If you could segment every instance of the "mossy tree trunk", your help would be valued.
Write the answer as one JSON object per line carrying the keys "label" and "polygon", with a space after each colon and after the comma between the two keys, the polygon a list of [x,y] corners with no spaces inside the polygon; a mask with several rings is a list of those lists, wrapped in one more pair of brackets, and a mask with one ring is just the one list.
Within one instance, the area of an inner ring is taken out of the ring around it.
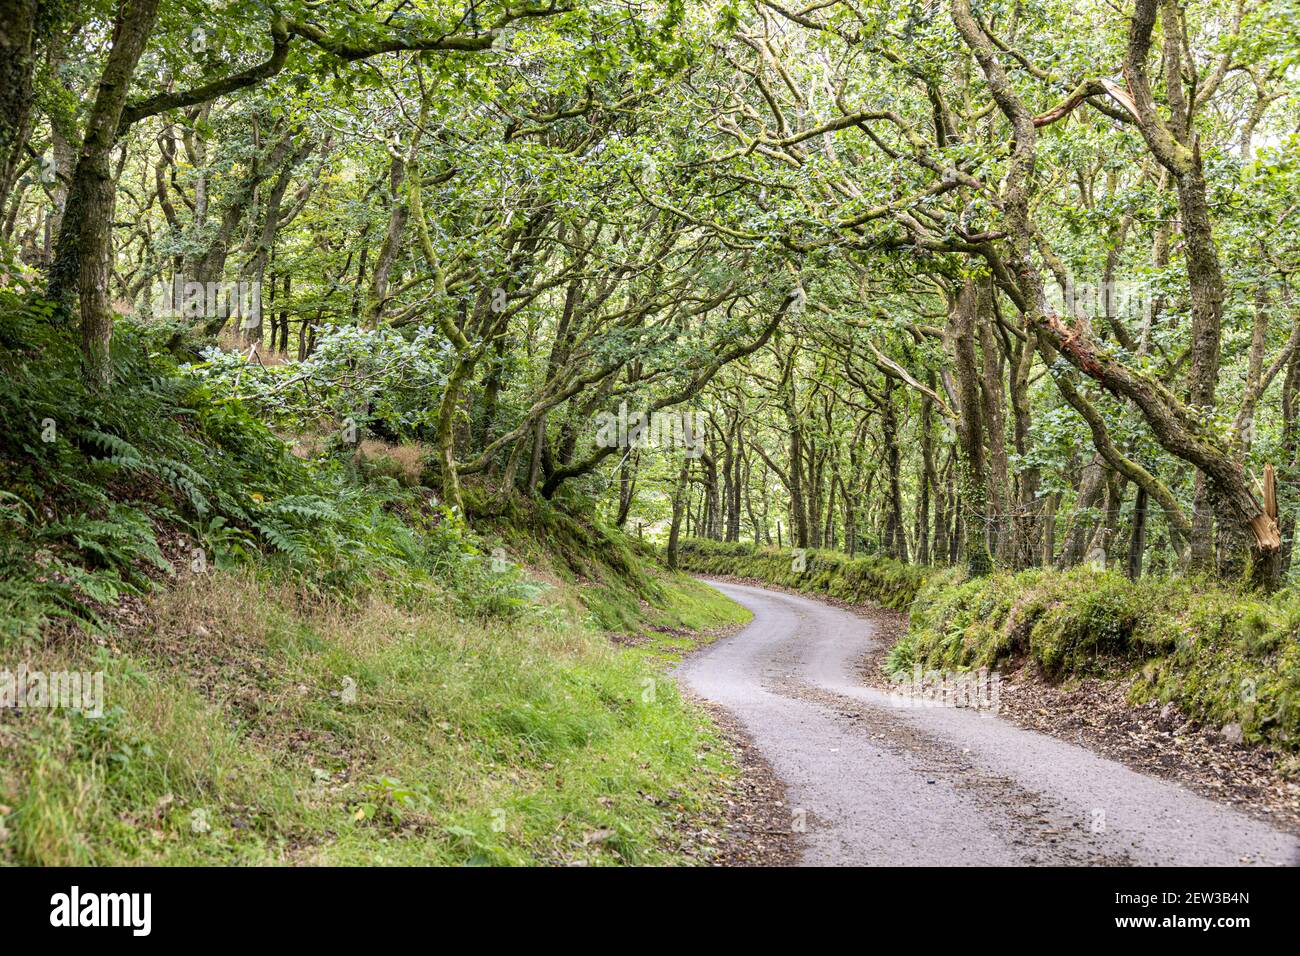
{"label": "mossy tree trunk", "polygon": [[114,22],[111,47],[103,67],[72,179],[49,280],[49,296],[70,312],[73,298],[79,303],[82,349],[87,379],[98,385],[106,385],[110,375],[109,352],[113,321],[109,291],[111,242],[116,187],[110,157],[134,74],[157,19],[159,0],[120,0]]}
{"label": "mossy tree trunk", "polygon": [[982,408],[976,353],[974,325],[977,317],[979,292],[973,279],[968,278],[958,292],[949,310],[946,334],[953,361],[957,396],[959,464],[959,488],[966,545],[966,560],[970,573],[975,576],[987,575],[994,567],[988,541],[988,478],[983,435]]}
{"label": "mossy tree trunk", "polygon": [[35,60],[35,46],[39,8],[38,0],[0,0],[0,197],[7,198],[20,166],[23,148],[30,130]]}
{"label": "mossy tree trunk", "polygon": [[672,514],[667,553],[667,565],[670,570],[677,571],[679,564],[679,545],[682,522],[689,487],[689,469],[690,459],[686,458],[679,470],[672,497]]}

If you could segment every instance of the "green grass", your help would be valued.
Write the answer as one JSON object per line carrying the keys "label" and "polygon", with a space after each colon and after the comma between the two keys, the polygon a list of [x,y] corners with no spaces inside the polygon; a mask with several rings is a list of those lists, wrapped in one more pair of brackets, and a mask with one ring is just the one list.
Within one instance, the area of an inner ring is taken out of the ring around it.
{"label": "green grass", "polygon": [[671,576],[671,583],[664,606],[656,609],[648,615],[652,624],[663,627],[696,631],[721,625],[746,623],[752,619],[752,613],[711,587],[682,574]]}
{"label": "green grass", "polygon": [[[327,605],[303,610],[302,595],[278,590],[252,574],[221,574],[159,597],[149,634],[120,640],[120,654],[44,654],[29,666],[46,669],[104,668],[108,714],[100,720],[34,710],[0,722],[0,803],[5,806],[0,854],[19,864],[523,864],[577,861],[594,864],[681,863],[675,823],[714,808],[732,768],[708,725],[656,666],[662,646],[616,651],[599,631],[551,604],[507,625],[455,618],[436,596],[428,606],[401,608],[376,598],[359,610]],[[729,608],[703,590],[687,589],[674,604],[677,612],[702,624]]]}
{"label": "green grass", "polygon": [[576,593],[597,628],[622,633],[643,631],[648,627],[694,630],[747,620],[747,612],[725,597],[682,574],[669,574],[661,569],[653,547],[587,517],[580,518],[545,501],[517,499],[498,504],[493,513],[476,518],[475,529],[483,538],[487,549],[500,548],[510,560],[519,562],[535,577],[557,583],[560,591]]}

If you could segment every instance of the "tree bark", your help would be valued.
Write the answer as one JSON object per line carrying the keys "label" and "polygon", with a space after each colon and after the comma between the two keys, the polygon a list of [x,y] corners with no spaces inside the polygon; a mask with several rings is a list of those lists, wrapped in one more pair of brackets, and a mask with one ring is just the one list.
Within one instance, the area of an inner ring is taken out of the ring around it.
{"label": "tree bark", "polygon": [[[916,556],[917,564],[926,565],[931,564],[930,539],[930,505],[932,489],[936,486],[935,477],[932,424],[932,399],[924,395],[921,399],[921,413],[919,426],[921,441],[921,470],[915,520]],[[931,383],[933,388],[933,373],[931,373]]]}
{"label": "tree bark", "polygon": [[[408,215],[408,208],[403,196],[403,184],[407,174],[407,157],[395,153],[391,159],[388,175],[389,216],[383,240],[378,251],[372,273],[365,315],[365,326],[372,328],[377,327],[382,316],[387,302],[389,277],[400,247]],[[415,151],[415,142],[410,147],[411,152]],[[418,139],[418,131],[413,135]]]}
{"label": "tree bark", "polygon": [[981,399],[976,357],[974,325],[977,318],[979,293],[973,280],[967,278],[949,311],[947,335],[952,353],[958,399],[958,428],[960,476],[958,485],[966,537],[966,559],[968,568],[973,577],[988,574],[993,568],[993,559],[988,546],[988,478],[984,447]]}
{"label": "tree bark", "polygon": [[49,296],[70,314],[73,296],[79,299],[82,352],[88,381],[98,385],[106,384],[110,376],[109,352],[113,321],[109,293],[111,237],[115,202],[115,184],[109,159],[135,71],[157,20],[158,0],[120,0],[115,17],[111,47],[103,68],[73,176],[49,280]]}
{"label": "tree bark", "polygon": [[1009,515],[1012,501],[1006,440],[1002,372],[999,350],[994,338],[991,291],[981,282],[978,300],[977,330],[981,363],[980,393],[982,404],[982,418],[987,440],[987,455],[990,520],[988,525],[990,538],[989,545],[999,564],[1005,566],[1011,563],[1011,543]]}
{"label": "tree bark", "polygon": [[16,177],[31,121],[31,107],[36,59],[35,48],[39,5],[37,0],[0,0],[0,197],[6,197]]}
{"label": "tree bark", "polygon": [[882,411],[881,420],[882,439],[886,450],[886,463],[888,474],[888,490],[889,498],[885,529],[885,544],[887,553],[896,560],[908,562],[908,550],[905,532],[901,486],[901,455],[899,445],[897,418],[893,400],[894,384],[891,378],[885,377],[881,407]]}
{"label": "tree bark", "polygon": [[669,570],[674,571],[678,570],[679,546],[679,539],[684,507],[688,490],[689,466],[689,459],[684,459],[678,474],[674,490],[672,502],[672,514],[667,552],[667,566]]}
{"label": "tree bark", "polygon": [[1130,579],[1136,580],[1141,576],[1143,568],[1143,559],[1146,545],[1147,507],[1148,497],[1146,489],[1139,487],[1135,499],[1129,548],[1127,560],[1127,574]]}

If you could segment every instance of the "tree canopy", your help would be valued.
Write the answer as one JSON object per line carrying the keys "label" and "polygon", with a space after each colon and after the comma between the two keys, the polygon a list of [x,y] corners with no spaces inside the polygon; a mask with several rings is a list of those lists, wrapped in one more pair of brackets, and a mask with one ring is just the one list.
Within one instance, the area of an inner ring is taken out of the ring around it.
{"label": "tree canopy", "polygon": [[1300,485],[1300,307],[1295,303],[1300,172],[1300,29],[1295,0],[938,0],[898,4],[848,0],[789,6],[772,0],[339,3],[153,0],[8,0],[0,5],[0,267],[4,285],[55,302],[62,322],[80,329],[86,380],[111,389],[112,328],[121,321],[163,330],[194,371],[287,435],[335,433],[427,448],[427,476],[450,505],[488,515],[516,496],[559,500],[675,544],[680,534],[889,554],[918,564],[966,562],[973,571],[1096,562],[1143,570],[1199,568],[1270,589],[1289,575]]}

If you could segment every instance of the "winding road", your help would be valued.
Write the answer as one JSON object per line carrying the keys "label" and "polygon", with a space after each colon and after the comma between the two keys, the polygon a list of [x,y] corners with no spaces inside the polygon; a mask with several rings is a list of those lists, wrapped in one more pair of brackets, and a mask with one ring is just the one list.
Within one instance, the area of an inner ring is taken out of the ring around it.
{"label": "winding road", "polygon": [[733,714],[786,785],[794,828],[803,831],[801,863],[812,865],[1300,865],[1300,840],[1169,782],[1147,777],[1090,751],[968,708],[910,708],[884,692],[861,685],[855,668],[877,641],[872,623],[849,612],[806,598],[756,587],[709,580],[709,584],[753,611],[754,621],[742,631],[701,650],[679,667],[678,676],[690,690]]}

